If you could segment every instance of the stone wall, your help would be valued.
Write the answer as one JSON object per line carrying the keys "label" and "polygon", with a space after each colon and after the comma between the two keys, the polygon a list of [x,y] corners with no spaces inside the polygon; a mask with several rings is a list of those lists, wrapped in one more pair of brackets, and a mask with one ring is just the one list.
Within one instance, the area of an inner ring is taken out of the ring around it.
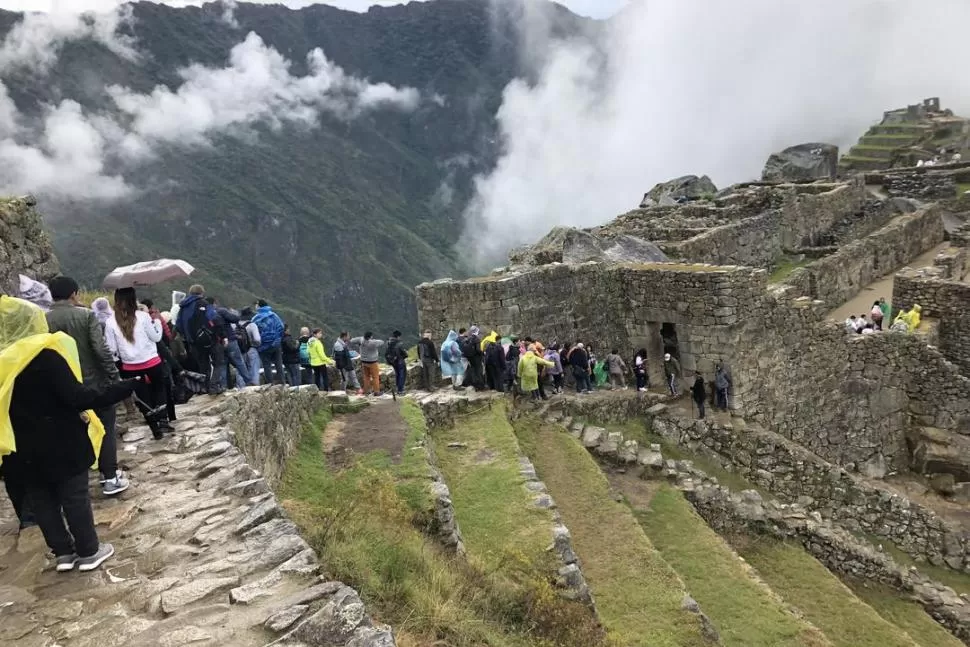
{"label": "stone wall", "polygon": [[800,501],[810,510],[814,510],[851,530],[859,530],[891,541],[910,555],[959,570],[970,567],[970,536],[960,528],[944,521],[931,510],[889,490],[876,487],[781,436],[758,428],[735,428],[731,425],[705,421],[686,420],[658,411],[651,423],[654,432],[693,451],[708,451],[727,462],[729,467],[750,481],[786,501]]}
{"label": "stone wall", "polygon": [[797,269],[785,280],[785,284],[796,288],[798,296],[806,296],[826,302],[830,308],[835,308],[851,299],[866,286],[897,268],[905,265],[944,240],[944,229],[940,209],[934,205],[910,214],[901,215],[891,221],[888,225],[866,237],[841,247],[837,252]]}
{"label": "stone wall", "polygon": [[782,238],[779,231],[782,221],[782,211],[772,210],[760,215],[737,222],[717,227],[677,244],[662,245],[663,250],[670,256],[684,259],[690,262],[700,262],[718,265],[740,265],[769,268],[783,253]]}
{"label": "stone wall", "polygon": [[970,284],[939,278],[940,272],[936,267],[931,270],[920,270],[906,269],[895,276],[892,304],[896,308],[909,308],[918,303],[922,309],[922,316],[938,319],[939,323],[938,333],[940,350],[946,358],[958,365],[963,375],[970,375]]}
{"label": "stone wall", "polygon": [[583,340],[600,351],[616,348],[626,357],[632,356],[637,348],[646,347],[651,357],[652,380],[661,381],[660,357],[663,352],[660,335],[663,322],[675,325],[681,364],[686,373],[696,368],[710,374],[717,360],[731,362],[737,347],[737,329],[746,310],[743,306],[759,299],[766,286],[767,272],[748,268],[674,264],[606,265],[590,263],[576,266],[554,264],[523,273],[458,282],[448,280],[417,286],[420,327],[432,330],[436,339],[443,339],[449,330],[476,323],[486,330],[495,329],[504,334],[531,335],[546,342]]}
{"label": "stone wall", "polygon": [[57,275],[59,268],[49,237],[43,228],[41,218],[34,208],[36,202],[32,197],[0,199],[0,291],[15,295],[18,288],[18,274],[25,274],[31,278],[45,282]]}
{"label": "stone wall", "polygon": [[886,176],[883,186],[890,196],[909,197],[925,200],[943,200],[950,199],[956,196],[956,183],[953,177],[947,174],[933,173],[918,174],[912,173]]}
{"label": "stone wall", "polygon": [[288,460],[294,453],[307,426],[325,402],[314,385],[305,385],[294,389],[278,386],[251,387],[228,400],[231,413],[229,420],[235,441],[250,462],[263,476],[271,486],[275,486],[284,472]]}

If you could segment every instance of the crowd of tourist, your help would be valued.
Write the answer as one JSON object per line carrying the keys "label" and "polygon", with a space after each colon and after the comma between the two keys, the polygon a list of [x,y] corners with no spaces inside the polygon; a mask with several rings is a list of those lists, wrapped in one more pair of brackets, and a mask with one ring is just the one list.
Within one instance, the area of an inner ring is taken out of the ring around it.
{"label": "crowd of tourist", "polygon": [[857,316],[851,314],[844,322],[845,327],[848,332],[865,335],[887,330],[899,332],[913,332],[917,330],[921,322],[922,307],[916,303],[910,310],[902,309],[897,313],[895,319],[891,319],[891,308],[884,298],[875,301],[870,311]]}

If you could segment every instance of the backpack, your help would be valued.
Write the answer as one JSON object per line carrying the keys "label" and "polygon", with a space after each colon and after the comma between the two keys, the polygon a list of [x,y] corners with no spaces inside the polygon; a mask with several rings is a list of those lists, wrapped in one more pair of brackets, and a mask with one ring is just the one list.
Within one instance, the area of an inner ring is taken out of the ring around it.
{"label": "backpack", "polygon": [[474,336],[470,335],[461,339],[460,346],[461,353],[465,358],[470,359],[476,356],[478,343]]}
{"label": "backpack", "polygon": [[241,322],[236,326],[236,332],[239,349],[242,354],[246,354],[251,349],[253,344],[247,329],[248,322],[245,323]]}
{"label": "backpack", "polygon": [[208,315],[207,306],[203,303],[201,306],[196,305],[194,310],[189,319],[187,326],[190,337],[187,341],[197,348],[204,350],[209,350],[215,345],[216,339],[215,333]]}
{"label": "backpack", "polygon": [[280,345],[282,338],[283,327],[281,322],[276,314],[272,312],[265,312],[257,314],[253,319],[251,323],[255,323],[259,331],[261,339],[261,348],[272,348]]}
{"label": "backpack", "polygon": [[400,345],[400,340],[392,339],[388,344],[385,353],[386,364],[393,365],[401,358]]}
{"label": "backpack", "polygon": [[306,342],[300,341],[299,351],[300,361],[301,365],[308,366],[310,365],[310,357],[308,341]]}

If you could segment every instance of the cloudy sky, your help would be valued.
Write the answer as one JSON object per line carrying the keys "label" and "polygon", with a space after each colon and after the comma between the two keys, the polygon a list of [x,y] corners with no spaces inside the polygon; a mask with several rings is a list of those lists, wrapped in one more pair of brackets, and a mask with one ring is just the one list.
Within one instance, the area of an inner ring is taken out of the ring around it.
{"label": "cloudy sky", "polygon": [[[49,12],[53,9],[78,11],[96,9],[108,9],[121,3],[117,0],[0,0],[0,8],[18,11],[32,10]],[[599,18],[609,16],[620,7],[626,4],[628,0],[559,0],[560,4],[566,5],[576,13]],[[377,2],[370,0],[333,0],[329,2],[317,2],[313,0],[250,0],[257,3],[270,4],[283,4],[293,8],[298,8],[314,4],[329,4],[347,9],[362,11],[374,4],[400,4],[394,0],[384,0]],[[161,0],[165,4],[176,6],[195,5],[202,4],[205,0]]]}

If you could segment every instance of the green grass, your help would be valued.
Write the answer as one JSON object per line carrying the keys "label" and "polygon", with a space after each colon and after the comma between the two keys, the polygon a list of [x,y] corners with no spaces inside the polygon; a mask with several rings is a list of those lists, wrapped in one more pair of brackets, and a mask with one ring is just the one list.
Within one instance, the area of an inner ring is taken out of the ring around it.
{"label": "green grass", "polygon": [[956,196],[958,197],[963,196],[965,192],[970,191],[970,183],[958,183],[956,186]]}
{"label": "green grass", "polygon": [[815,260],[807,257],[800,260],[796,260],[786,257],[780,260],[774,268],[768,280],[769,283],[780,283],[787,279],[789,275],[797,269],[806,266]]}
{"label": "green grass", "polygon": [[[550,544],[553,524],[551,512],[534,507],[532,494],[525,489],[518,462],[520,451],[513,431],[506,418],[504,405],[496,404],[491,408],[462,420],[452,429],[435,433],[434,442],[439,466],[451,491],[457,517],[469,556],[479,561],[486,570],[505,568],[513,563],[530,564],[544,561],[545,548]],[[447,448],[452,443],[465,444],[463,448]]]}
{"label": "green grass", "polygon": [[647,511],[637,510],[635,514],[655,547],[685,581],[691,593],[718,628],[724,645],[750,646],[831,645],[821,632],[793,614],[768,588],[749,576],[749,569],[724,542],[697,514],[679,491],[665,483],[655,494]]}
{"label": "green grass", "polygon": [[579,556],[584,574],[592,590],[601,619],[617,644],[626,646],[687,647],[706,644],[701,635],[698,619],[680,608],[685,591],[683,583],[649,541],[628,507],[612,499],[606,479],[593,459],[575,439],[555,427],[530,419],[521,419],[514,424],[520,444],[533,461],[541,478],[546,484],[557,503],[564,522],[571,532],[573,546]]}
{"label": "green grass", "polygon": [[[385,452],[375,452],[361,457],[355,465],[333,472],[324,463],[321,433],[331,417],[325,411],[308,427],[293,458],[289,461],[278,492],[285,508],[325,564],[328,577],[343,581],[358,589],[375,619],[393,625],[399,647],[450,645],[457,647],[548,647],[556,643],[575,647],[602,644],[590,639],[589,618],[576,615],[540,586],[526,588],[497,573],[487,572],[461,558],[447,554],[422,532],[423,493],[413,487],[424,468],[417,452],[406,451],[400,463],[394,466]],[[411,428],[408,447],[425,432],[414,405],[405,405],[401,411]],[[563,636],[576,636],[575,640],[562,640]]]}
{"label": "green grass", "polygon": [[870,606],[885,619],[908,633],[922,647],[959,647],[964,644],[951,634],[924,611],[917,602],[901,599],[898,593],[885,585],[871,581],[845,580],[846,585],[851,588],[856,595]]}
{"label": "green grass", "polygon": [[949,568],[945,566],[936,566],[925,561],[918,562],[911,556],[897,546],[892,541],[870,534],[861,532],[856,534],[875,546],[879,546],[900,566],[907,568],[916,568],[919,572],[936,581],[944,584],[955,590],[959,594],[970,594],[970,575]]}
{"label": "green grass", "polygon": [[755,539],[743,537],[734,539],[735,547],[744,558],[757,569],[758,574],[776,593],[803,613],[807,620],[823,632],[836,647],[915,647],[916,643],[902,630],[884,619],[872,608],[853,595],[847,587],[800,546],[763,537]]}

